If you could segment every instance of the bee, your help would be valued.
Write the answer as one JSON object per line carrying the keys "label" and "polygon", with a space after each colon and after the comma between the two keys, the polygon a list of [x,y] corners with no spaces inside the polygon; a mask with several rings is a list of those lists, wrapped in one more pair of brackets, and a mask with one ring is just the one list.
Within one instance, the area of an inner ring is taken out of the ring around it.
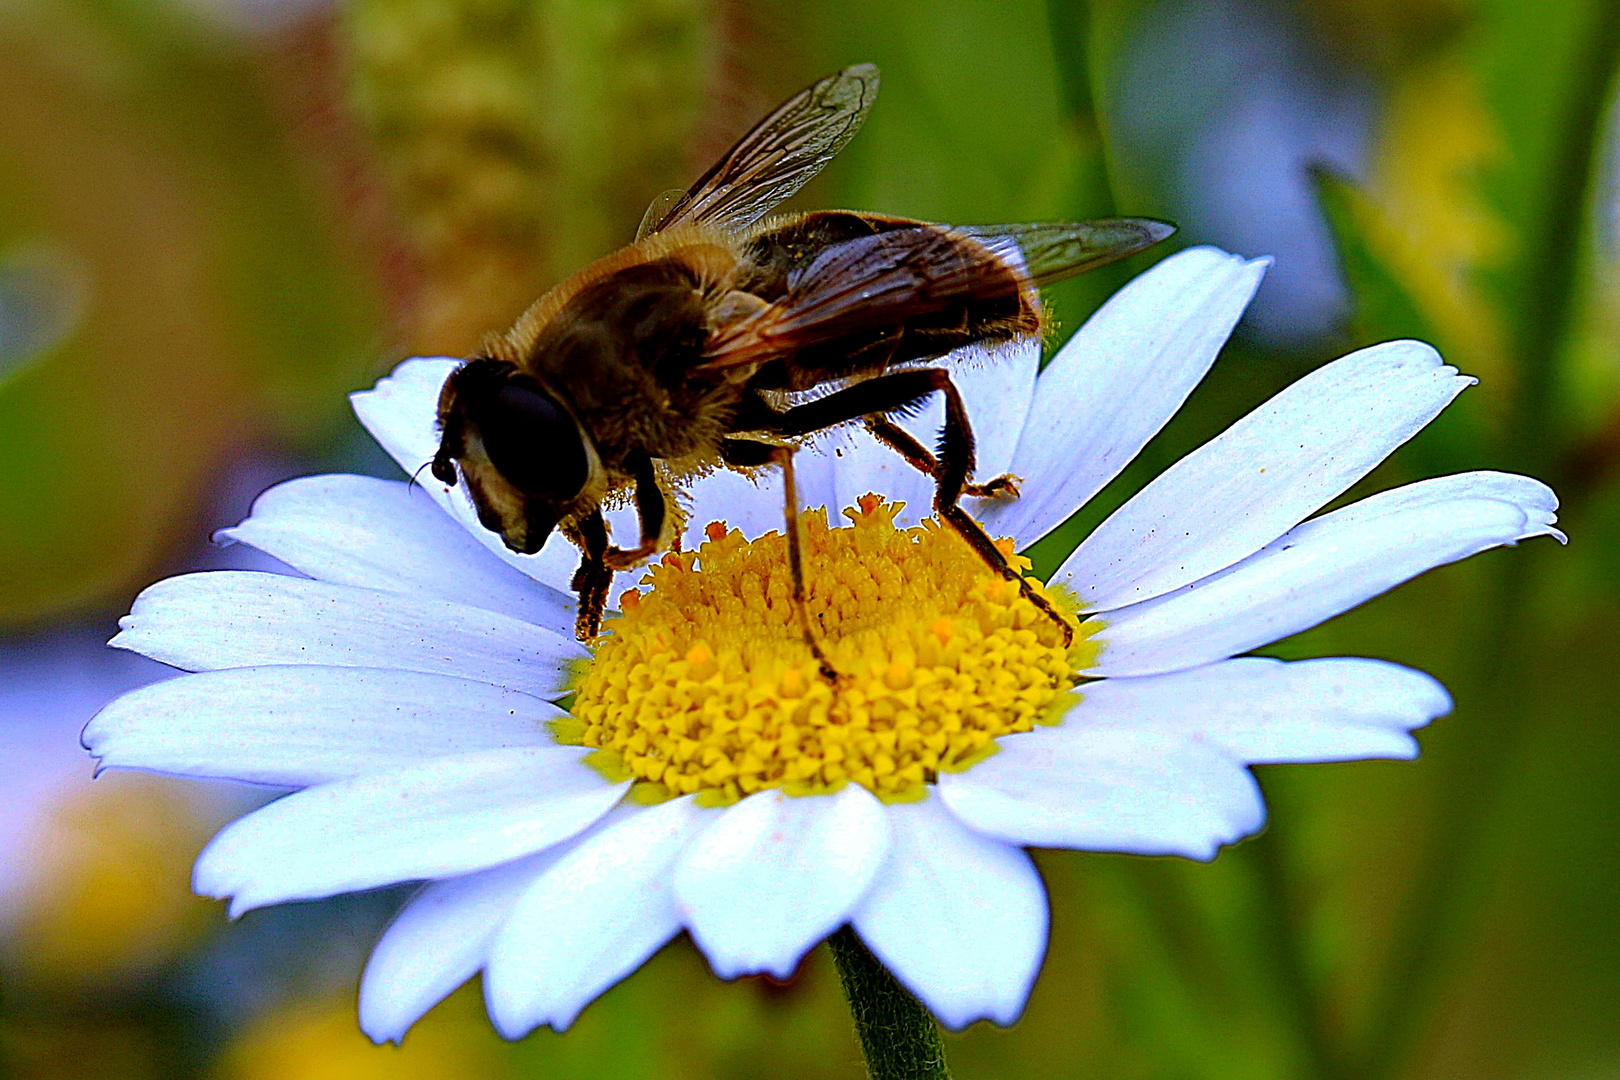
{"label": "bee", "polygon": [[[507,333],[490,339],[447,378],[437,407],[441,442],[430,467],[447,486],[464,481],[481,523],[517,553],[535,553],[558,528],[583,554],[572,585],[578,595],[576,632],[582,641],[598,635],[612,573],[644,562],[680,533],[675,493],[685,481],[722,467],[751,472],[775,465],[784,472],[786,533],[800,631],[825,676],[836,679],[805,614],[793,452],[814,434],[855,421],[935,482],[935,514],[1070,635],[1069,625],[1013,568],[984,531],[958,504],[963,496],[1017,498],[1017,478],[1001,476],[977,483],[971,422],[943,357],[966,346],[996,347],[1043,333],[1039,286],[1139,251],[1171,234],[1173,226],[1147,219],[963,227],[844,209],[767,217],[814,176],[854,137],[875,100],[880,73],[865,63],[839,71],[791,97],[753,128],[688,190],[666,192],[651,204],[631,245],[586,267],[537,300]],[[930,451],[896,422],[935,394],[944,396],[945,418],[936,449]],[[612,545],[601,507],[633,498],[640,525],[639,543],[629,548]]]}

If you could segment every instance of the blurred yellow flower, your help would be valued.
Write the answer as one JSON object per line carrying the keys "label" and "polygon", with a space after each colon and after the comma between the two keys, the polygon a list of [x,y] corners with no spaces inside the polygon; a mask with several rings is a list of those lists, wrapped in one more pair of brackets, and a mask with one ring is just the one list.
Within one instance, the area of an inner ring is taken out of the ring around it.
{"label": "blurred yellow flower", "polygon": [[1492,383],[1512,379],[1504,358],[1503,328],[1494,306],[1479,287],[1478,274],[1505,258],[1510,240],[1506,225],[1482,203],[1477,176],[1503,152],[1472,72],[1459,62],[1427,64],[1410,70],[1393,88],[1367,188],[1371,205],[1362,224],[1366,235],[1449,346],[1453,359]]}
{"label": "blurred yellow flower", "polygon": [[353,998],[297,1002],[263,1017],[243,1031],[222,1056],[214,1074],[217,1080],[430,1080],[493,1080],[505,1074],[495,1039],[483,1022],[477,992],[470,988],[451,996],[433,1015],[417,1026],[405,1046],[375,1045],[358,1029]]}
{"label": "blurred yellow flower", "polygon": [[30,979],[61,983],[122,980],[162,965],[195,941],[218,914],[188,891],[186,869],[215,825],[196,800],[167,780],[118,777],[74,796],[49,815],[41,826],[37,876],[12,927],[11,960]]}

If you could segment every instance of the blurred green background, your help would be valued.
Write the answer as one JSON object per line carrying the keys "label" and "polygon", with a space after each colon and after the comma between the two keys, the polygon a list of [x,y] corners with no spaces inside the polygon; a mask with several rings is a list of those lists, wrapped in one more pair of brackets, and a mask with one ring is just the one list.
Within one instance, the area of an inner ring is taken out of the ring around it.
{"label": "blurred green background", "polygon": [[[796,205],[844,205],[960,222],[1145,213],[1181,222],[1177,244],[1208,242],[1279,260],[1238,336],[1187,408],[1103,497],[1036,552],[1043,570],[1147,478],[1282,386],[1346,349],[1402,335],[1426,338],[1482,383],[1353,493],[1474,466],[1530,472],[1558,489],[1571,545],[1499,551],[1439,571],[1270,651],[1287,657],[1342,653],[1390,658],[1436,673],[1456,695],[1457,711],[1424,733],[1421,761],[1260,769],[1273,823],[1212,863],[1044,852],[1054,920],[1051,951],[1024,1020],[1008,1031],[982,1024],[948,1042],[958,1076],[1381,1080],[1412,1078],[1620,1078],[1620,3],[1599,0],[438,0],[9,0],[0,9],[0,1069],[28,1078],[860,1077],[862,1068],[828,958],[818,950],[791,983],[715,980],[683,939],[586,1011],[573,1031],[505,1045],[490,1032],[473,985],[430,1014],[401,1049],[371,1047],[353,1019],[356,975],[398,892],[255,912],[235,924],[187,890],[190,861],[212,830],[262,794],[115,775],[94,783],[74,735],[101,702],[162,670],[100,647],[137,588],[163,574],[247,557],[208,549],[205,538],[275,479],[328,468],[394,473],[349,417],[343,396],[415,352],[463,353],[564,273],[626,241],[653,194],[686,183],[769,105],[822,73],[864,59],[882,65],[884,92],[865,132]],[[1061,340],[1152,254],[1052,290]]]}

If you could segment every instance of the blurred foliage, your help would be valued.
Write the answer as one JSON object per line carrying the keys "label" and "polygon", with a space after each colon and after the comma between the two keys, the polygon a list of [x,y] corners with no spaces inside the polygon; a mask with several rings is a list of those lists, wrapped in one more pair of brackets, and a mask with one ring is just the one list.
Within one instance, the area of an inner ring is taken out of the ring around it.
{"label": "blurred foliage", "polygon": [[[1338,235],[1341,258],[1347,263],[1357,301],[1355,338],[1372,341],[1380,334],[1401,333],[1429,340],[1448,355],[1467,356],[1469,371],[1503,392],[1513,373],[1506,363],[1503,313],[1481,292],[1479,275],[1501,262],[1511,238],[1505,223],[1484,204],[1477,177],[1504,158],[1500,135],[1486,112],[1472,68],[1454,59],[1438,59],[1403,73],[1390,91],[1380,142],[1365,194],[1348,185],[1332,185],[1323,194]],[[1410,292],[1407,313],[1373,308],[1392,301],[1396,292]],[[1397,279],[1377,286],[1364,275],[1378,273],[1378,264],[1386,264]]]}
{"label": "blurred foliage", "polygon": [[466,4],[432,0],[358,0],[347,7],[356,106],[371,132],[409,234],[423,259],[425,280],[407,330],[413,351],[466,354],[493,328],[508,325],[544,288],[630,239],[649,201],[662,189],[684,184],[685,149],[709,93],[712,20],[706,0],[479,0]]}
{"label": "blurred foliage", "polygon": [[[414,350],[461,352],[570,270],[625,241],[654,193],[687,182],[774,100],[837,65],[873,59],[885,72],[882,99],[863,135],[796,204],[845,205],[961,222],[1171,211],[1150,203],[1109,117],[1122,54],[1159,26],[1159,0],[819,0],[357,0],[267,42],[220,41],[170,7],[115,0],[31,0],[0,15],[0,441],[14,466],[0,492],[0,617],[20,619],[127,593],[190,521],[215,461],[250,437],[306,450],[330,445],[344,390],[380,370],[383,333]],[[1314,364],[1349,348],[1404,335],[1429,339],[1481,383],[1350,496],[1445,471],[1491,466],[1535,473],[1561,492],[1571,547],[1501,551],[1441,570],[1268,652],[1381,656],[1430,670],[1452,688],[1458,710],[1424,734],[1421,761],[1262,769],[1273,825],[1212,863],[1042,852],[1054,917],[1050,954],[1024,1020],[1008,1031],[981,1025],[948,1043],[959,1077],[1356,1078],[1610,1076],[1620,1063],[1620,725],[1620,113],[1620,6],[1606,0],[1225,0],[1289,27],[1374,89],[1369,147],[1361,169],[1314,174],[1352,304],[1338,336],[1285,356],[1237,339],[1186,408],[1106,492],[1034,553],[1041,571],[1157,472]],[[392,897],[256,913],[228,929],[175,917],[140,866],[180,881],[196,842],[183,813],[143,811],[98,827],[130,838],[104,867],[63,860],[38,893],[56,906],[1,953],[7,972],[156,963],[167,974],[110,1003],[8,980],[3,1047],[33,1075],[703,1077],[856,1077],[860,1064],[826,956],[815,952],[792,983],[718,982],[683,940],[586,1010],[573,1030],[503,1045],[484,1022],[476,985],[439,1007],[397,1048],[370,1048],[354,1025],[353,978]],[[1061,338],[1152,256],[1052,290]],[[336,114],[312,130],[289,103],[328,79]],[[118,875],[147,908],[125,909],[85,884]],[[109,926],[154,926],[141,950]]]}
{"label": "blurred foliage", "polygon": [[212,37],[166,4],[91,0],[26,0],[0,12],[0,266],[37,268],[45,251],[55,270],[30,280],[49,291],[44,309],[64,309],[44,333],[0,329],[0,451],[9,465],[0,498],[0,627],[92,605],[117,605],[173,550],[178,522],[192,520],[222,454],[271,435],[307,445],[331,435],[342,418],[341,394],[376,366],[380,315],[372,268],[342,241],[316,195],[320,177],[299,158],[260,63],[242,44]]}
{"label": "blurred foliage", "polygon": [[354,1019],[356,1001],[347,997],[334,1001],[301,1001],[279,1011],[271,1011],[247,1028],[221,1057],[214,1074],[232,1080],[447,1080],[484,1080],[495,1070],[498,1054],[476,1026],[482,1022],[481,1009],[463,992],[412,1040],[409,1049],[378,1049],[356,1034]]}
{"label": "blurred foliage", "polygon": [[27,894],[6,917],[3,988],[8,1010],[0,1035],[0,1063],[10,1064],[14,1075],[33,1077],[163,1077],[184,1069],[195,1018],[179,1016],[161,991],[176,965],[191,956],[217,928],[216,916],[189,893],[190,864],[212,832],[224,823],[219,806],[210,807],[176,784],[152,777],[122,776],[87,793],[76,792],[46,808],[33,833]]}

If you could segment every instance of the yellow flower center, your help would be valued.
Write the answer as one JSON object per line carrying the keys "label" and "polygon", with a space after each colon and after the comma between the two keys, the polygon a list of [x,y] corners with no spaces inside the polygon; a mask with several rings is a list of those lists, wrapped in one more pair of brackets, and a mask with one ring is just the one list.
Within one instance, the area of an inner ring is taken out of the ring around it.
{"label": "yellow flower center", "polygon": [[[839,679],[826,682],[801,637],[793,608],[785,537],[773,532],[753,542],[715,522],[696,553],[672,553],[649,570],[646,593],[626,592],[607,636],[579,679],[572,716],[555,724],[559,740],[598,748],[592,761],[611,778],[638,780],[634,795],[647,802],[693,793],[716,805],[774,786],[795,794],[827,793],[853,780],[887,801],[920,798],[939,772],[963,769],[996,751],[994,739],[1050,720],[1096,650],[1081,626],[1067,650],[1058,626],[979,559],[960,537],[931,520],[908,530],[893,526],[898,507],[869,494],[847,515],[850,527],[829,528],[822,509],[802,515],[808,614]],[[1028,561],[1014,555],[1014,565],[1027,572]]]}

